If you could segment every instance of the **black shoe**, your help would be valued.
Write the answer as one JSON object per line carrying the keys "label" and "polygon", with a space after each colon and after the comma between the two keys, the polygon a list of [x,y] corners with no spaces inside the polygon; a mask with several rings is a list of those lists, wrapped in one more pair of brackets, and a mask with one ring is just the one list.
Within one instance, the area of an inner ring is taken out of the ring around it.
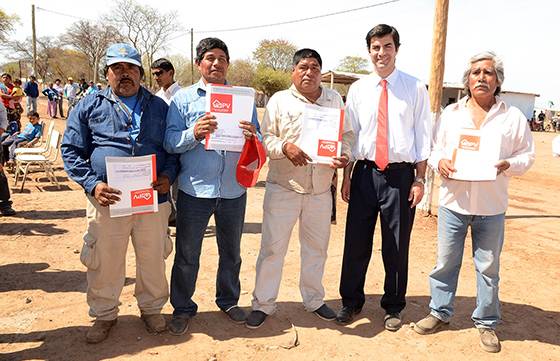
{"label": "black shoe", "polygon": [[184,334],[187,332],[189,323],[190,321],[190,316],[186,315],[174,315],[172,318],[171,322],[169,323],[167,327],[170,334],[175,336],[179,336]]}
{"label": "black shoe", "polygon": [[264,322],[268,315],[262,311],[254,310],[249,315],[246,320],[246,324],[245,322],[246,327],[252,329],[256,329],[260,327]]}
{"label": "black shoe", "polygon": [[8,208],[2,209],[0,209],[0,214],[3,216],[13,216],[17,213],[16,212],[13,208],[9,207]]}
{"label": "black shoe", "polygon": [[348,306],[344,306],[338,313],[336,317],[336,322],[340,324],[348,324],[352,322],[354,315],[358,314],[361,312],[362,308],[355,308]]}
{"label": "black shoe", "polygon": [[337,316],[335,312],[325,304],[324,304],[319,308],[312,312],[320,318],[326,321],[331,321],[335,320]]}
{"label": "black shoe", "polygon": [[402,322],[401,317],[399,312],[395,312],[397,313],[387,313],[384,317],[384,326],[386,330],[394,332],[400,329],[402,325]]}
{"label": "black shoe", "polygon": [[231,307],[223,312],[226,314],[231,321],[237,324],[243,324],[246,322],[247,316],[245,312],[239,307],[237,305]]}

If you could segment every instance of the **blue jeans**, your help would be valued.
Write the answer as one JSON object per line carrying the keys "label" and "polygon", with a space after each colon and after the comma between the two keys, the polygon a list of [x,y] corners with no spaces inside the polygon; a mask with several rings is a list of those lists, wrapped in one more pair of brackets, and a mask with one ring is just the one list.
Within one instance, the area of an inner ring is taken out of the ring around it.
{"label": "blue jeans", "polygon": [[216,226],[216,234],[219,256],[219,262],[216,280],[216,303],[220,309],[225,311],[231,307],[237,305],[240,294],[240,287],[239,274],[241,265],[240,244],[244,221],[246,202],[246,194],[234,199],[214,198],[209,199],[193,197],[180,190],[177,201],[176,236],[176,253],[172,270],[170,299],[174,310],[173,315],[187,315],[191,317],[197,313],[197,305],[192,299],[195,289],[199,266],[202,243],[210,217],[214,215]]}
{"label": "blue jeans", "polygon": [[467,215],[460,214],[443,207],[439,207],[438,216],[438,251],[437,264],[429,276],[431,292],[431,298],[430,307],[432,315],[443,321],[448,322],[454,312],[453,306],[463,254],[464,244],[468,227],[471,226],[473,257],[477,281],[477,305],[472,315],[475,326],[481,328],[495,328],[500,320],[500,307],[498,295],[499,287],[499,259],[504,239],[504,225],[505,213],[489,216]]}

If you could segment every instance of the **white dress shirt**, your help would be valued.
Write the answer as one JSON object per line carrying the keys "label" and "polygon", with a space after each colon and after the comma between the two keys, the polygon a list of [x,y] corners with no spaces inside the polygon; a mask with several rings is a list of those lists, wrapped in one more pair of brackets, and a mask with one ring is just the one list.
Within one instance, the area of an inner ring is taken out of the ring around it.
{"label": "white dress shirt", "polygon": [[[430,153],[431,133],[431,115],[429,107],[429,98],[425,85],[419,80],[396,69],[387,78],[388,102],[388,153],[389,163],[402,162],[416,163],[427,159]],[[357,160],[375,160],[375,155],[377,128],[377,117],[379,101],[382,89],[380,82],[382,80],[377,74],[373,73],[353,83],[349,89],[346,106],[346,122],[350,123],[356,137],[356,141],[353,150],[353,157]]]}
{"label": "white dress shirt", "polygon": [[[525,117],[520,110],[515,107],[509,106],[497,96],[496,101],[488,113],[480,128],[481,136],[494,137],[501,137],[500,159],[509,161],[510,166],[507,170],[497,176],[496,181],[462,181],[442,178],[439,194],[439,205],[461,214],[486,216],[504,213],[508,205],[508,187],[510,176],[520,176],[527,171],[533,163],[535,158],[533,139]],[[451,159],[461,129],[468,128],[476,128],[466,104],[468,98],[464,97],[457,103],[448,106],[442,114],[436,132],[433,149],[427,162],[437,173],[439,161],[443,159]]]}
{"label": "white dress shirt", "polygon": [[161,87],[159,90],[155,95],[159,97],[165,101],[169,106],[171,102],[171,99],[176,92],[181,89],[181,88],[176,81],[173,84],[169,86],[167,90],[162,89]]}

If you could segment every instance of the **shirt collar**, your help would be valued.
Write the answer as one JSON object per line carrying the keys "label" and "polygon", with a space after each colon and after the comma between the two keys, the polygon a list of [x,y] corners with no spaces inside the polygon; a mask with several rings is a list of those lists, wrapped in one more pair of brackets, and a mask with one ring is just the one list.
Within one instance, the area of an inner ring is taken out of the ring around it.
{"label": "shirt collar", "polygon": [[[332,101],[332,94],[330,94],[321,86],[320,85],[321,93],[320,97],[313,103],[319,105],[326,104]],[[312,104],[304,95],[299,92],[294,84],[292,84],[289,88],[292,94],[292,95],[301,100],[304,102]]]}
{"label": "shirt collar", "polygon": [[165,92],[169,94],[173,92],[174,91],[176,90],[174,89],[179,87],[179,86],[177,82],[173,82],[175,83],[171,84]]}
{"label": "shirt collar", "polygon": [[381,80],[385,79],[389,85],[393,85],[396,83],[399,76],[399,72],[397,68],[395,66],[395,69],[385,78],[381,78],[378,74],[374,72],[371,74],[375,84],[380,84]]}
{"label": "shirt collar", "polygon": [[[196,88],[203,91],[205,94],[207,90],[207,84],[205,84],[203,78],[201,77],[199,81],[196,84]],[[226,80],[224,85],[229,85],[228,81]],[[223,84],[219,84],[217,85],[221,85]]]}
{"label": "shirt collar", "polygon": [[[505,112],[508,108],[507,104],[505,103],[501,97],[497,96],[495,96],[496,103],[492,106],[489,112],[489,113],[501,110]],[[469,97],[465,96],[459,100],[459,102],[453,105],[457,110],[460,106],[462,108],[466,108]]]}

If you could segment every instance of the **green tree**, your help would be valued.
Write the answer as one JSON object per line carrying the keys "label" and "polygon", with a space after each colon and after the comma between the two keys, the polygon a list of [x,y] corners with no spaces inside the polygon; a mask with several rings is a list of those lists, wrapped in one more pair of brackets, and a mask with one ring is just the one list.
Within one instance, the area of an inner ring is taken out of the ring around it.
{"label": "green tree", "polygon": [[338,71],[342,71],[361,74],[366,74],[370,72],[367,69],[369,64],[368,60],[362,57],[356,56],[346,56],[341,60],[337,69]]}
{"label": "green tree", "polygon": [[256,49],[253,53],[253,56],[256,62],[259,66],[272,68],[273,70],[290,71],[292,67],[292,59],[294,54],[297,50],[297,47],[293,44],[285,40],[280,39],[272,40],[265,40],[267,39],[261,41]]}
{"label": "green tree", "polygon": [[15,15],[9,15],[6,13],[1,9],[0,10],[0,43],[3,43],[9,40],[9,35],[13,30],[16,22],[18,22],[19,18]]}
{"label": "green tree", "polygon": [[262,91],[265,95],[269,97],[278,91],[286,89],[290,86],[291,80],[290,73],[280,70],[275,70],[268,67],[261,66],[257,68],[253,82],[253,86],[258,90]]}
{"label": "green tree", "polygon": [[229,83],[239,86],[252,86],[255,77],[256,71],[255,66],[248,60],[236,60],[231,62],[229,66],[227,79]]}

